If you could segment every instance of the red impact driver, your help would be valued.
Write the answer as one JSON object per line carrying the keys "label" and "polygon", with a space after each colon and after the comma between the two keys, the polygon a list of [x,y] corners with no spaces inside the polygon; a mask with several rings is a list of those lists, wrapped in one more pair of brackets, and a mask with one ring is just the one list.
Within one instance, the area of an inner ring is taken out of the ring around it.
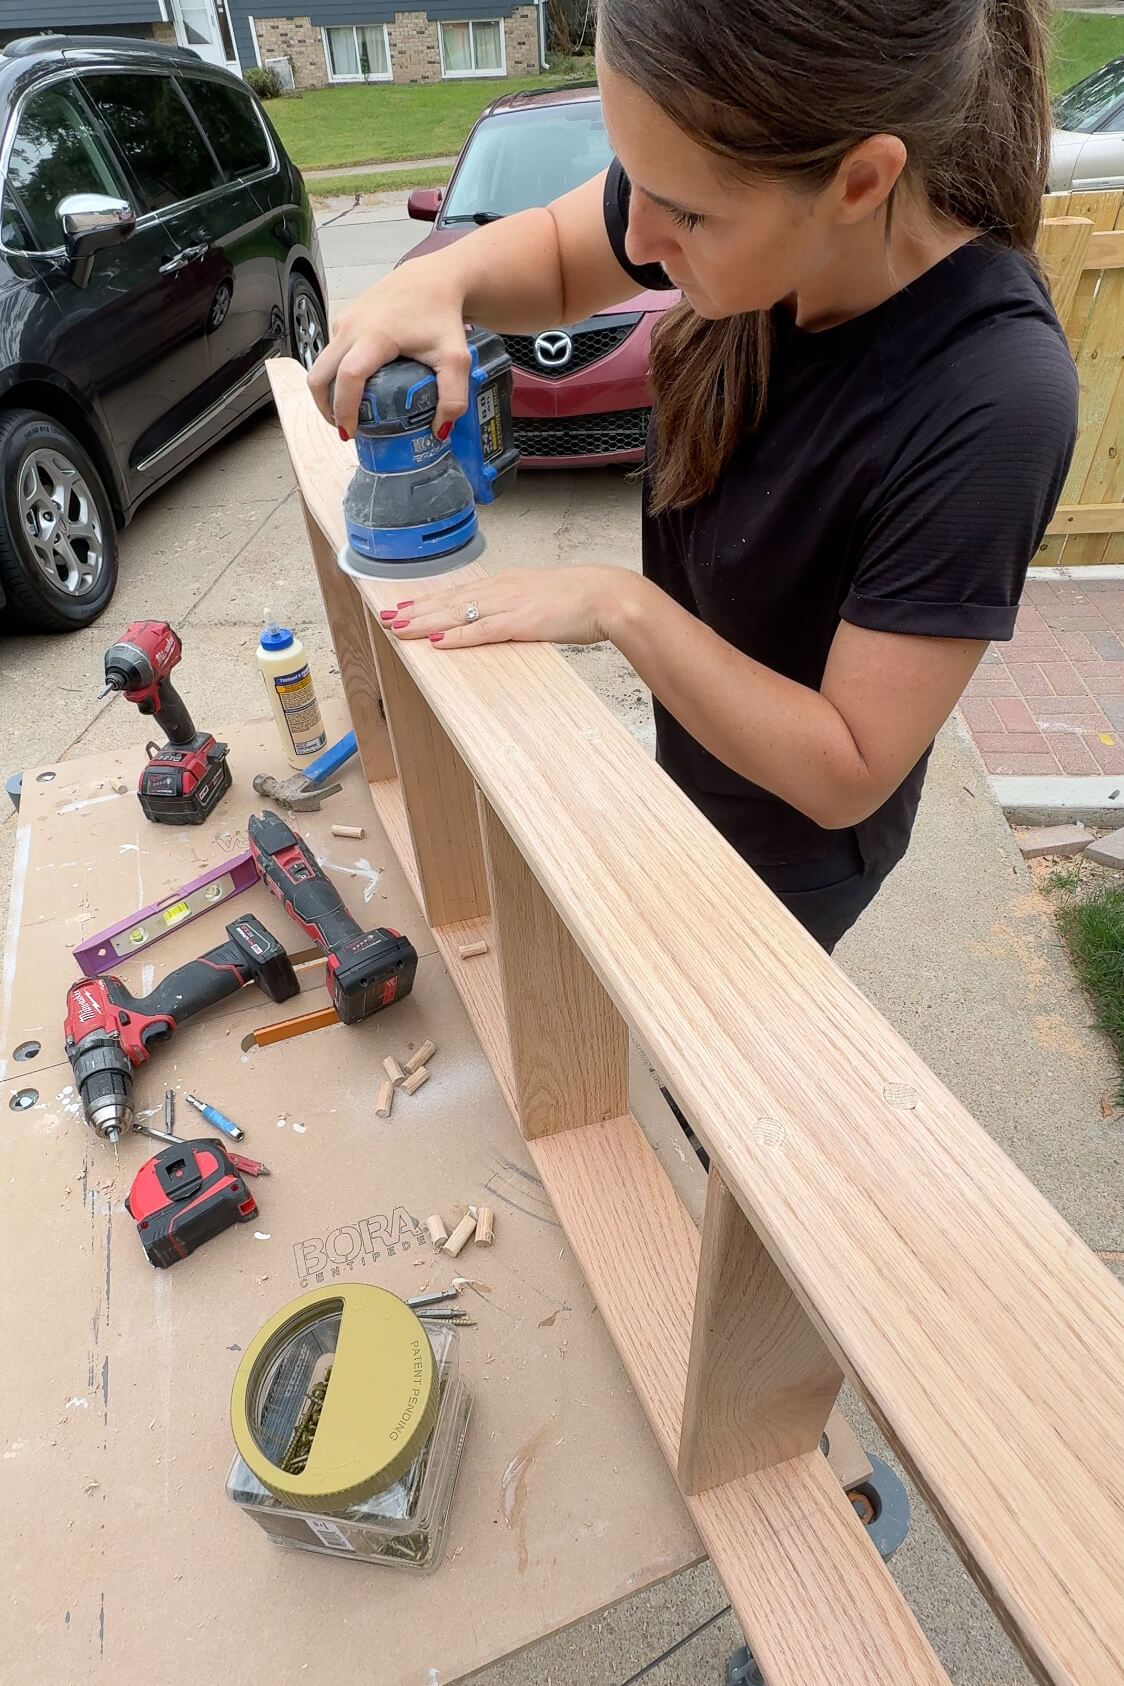
{"label": "red impact driver", "polygon": [[170,674],[181,659],[182,647],[179,637],[166,621],[145,620],[132,623],[121,638],[106,651],[104,662],[106,684],[101,696],[112,690],[121,692],[145,715],[151,715],[167,740],[162,746],[147,744],[149,758],[138,783],[138,797],[145,816],[154,822],[174,825],[203,824],[231,785],[226,743],[218,743],[211,734],[196,731],[188,709],[170,683]]}
{"label": "red impact driver", "polygon": [[407,938],[387,927],[365,931],[351,916],[337,891],[302,838],[275,813],[267,809],[260,815],[251,815],[246,825],[250,848],[265,885],[327,955],[326,984],[342,1024],[356,1024],[411,993],[418,955]]}

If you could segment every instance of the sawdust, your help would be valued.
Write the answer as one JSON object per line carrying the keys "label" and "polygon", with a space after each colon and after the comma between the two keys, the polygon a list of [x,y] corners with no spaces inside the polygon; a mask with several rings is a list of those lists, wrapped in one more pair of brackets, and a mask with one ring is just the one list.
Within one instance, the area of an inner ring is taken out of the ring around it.
{"label": "sawdust", "polygon": [[1073,1026],[1059,1014],[1035,1014],[1033,1021],[1033,1033],[1035,1041],[1044,1049],[1063,1054],[1076,1062],[1087,1062],[1091,1052],[1087,1037],[1077,1032]]}

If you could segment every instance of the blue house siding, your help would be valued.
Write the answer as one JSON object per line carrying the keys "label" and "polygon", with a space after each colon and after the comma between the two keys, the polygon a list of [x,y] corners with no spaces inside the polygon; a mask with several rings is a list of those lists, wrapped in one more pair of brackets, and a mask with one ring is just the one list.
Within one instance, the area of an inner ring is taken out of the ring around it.
{"label": "blue house siding", "polygon": [[526,0],[429,0],[429,4],[414,6],[407,0],[318,0],[296,0],[290,4],[277,4],[275,0],[227,0],[229,15],[241,64],[245,68],[257,62],[256,46],[250,19],[308,17],[316,26],[373,25],[392,22],[397,12],[423,11],[432,23],[507,17]]}
{"label": "blue house siding", "polygon": [[106,33],[112,33],[114,26],[165,22],[158,0],[98,0],[97,6],[93,8],[82,0],[4,0],[0,7],[0,31],[9,36],[16,31],[33,35],[45,31],[64,32],[76,26],[88,31],[94,22]]}

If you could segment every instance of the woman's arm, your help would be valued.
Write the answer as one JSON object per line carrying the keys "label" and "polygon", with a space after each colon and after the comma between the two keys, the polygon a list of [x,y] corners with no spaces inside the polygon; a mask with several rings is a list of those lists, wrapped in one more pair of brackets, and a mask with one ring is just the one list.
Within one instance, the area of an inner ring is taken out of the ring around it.
{"label": "woman's arm", "polygon": [[[585,644],[611,639],[660,702],[699,743],[732,770],[776,795],[826,829],[849,828],[874,813],[902,782],[947,719],[987,646],[986,642],[877,632],[843,622],[836,632],[819,692],[789,679],[741,653],[649,581],[615,567],[506,571],[490,579],[418,591],[413,602],[402,606],[392,628],[403,638],[429,637],[444,650],[513,639]],[[476,603],[480,619],[464,623],[467,601]]]}
{"label": "woman's arm", "polygon": [[605,172],[544,207],[511,215],[460,237],[437,252],[409,261],[376,283],[343,311],[334,324],[331,340],[309,374],[309,387],[324,416],[352,435],[364,382],[376,370],[399,355],[413,357],[436,370],[439,395],[434,431],[465,411],[469,362],[462,322],[506,332],[538,331],[556,324],[577,321],[635,295],[638,285],[617,263],[606,230],[603,204]]}

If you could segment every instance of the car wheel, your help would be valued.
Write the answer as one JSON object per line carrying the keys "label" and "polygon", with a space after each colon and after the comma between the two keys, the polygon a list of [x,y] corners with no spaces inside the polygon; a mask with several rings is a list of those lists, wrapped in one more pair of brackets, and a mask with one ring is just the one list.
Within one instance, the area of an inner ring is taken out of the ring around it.
{"label": "car wheel", "polygon": [[25,628],[38,631],[71,631],[91,624],[108,605],[117,581],[117,545],[113,515],[101,477],[76,437],[47,415],[23,409],[0,414],[0,579],[11,615]]}
{"label": "car wheel", "polygon": [[291,354],[309,370],[327,343],[328,334],[325,315],[317,293],[305,277],[298,275],[291,279],[289,294],[289,337]]}

